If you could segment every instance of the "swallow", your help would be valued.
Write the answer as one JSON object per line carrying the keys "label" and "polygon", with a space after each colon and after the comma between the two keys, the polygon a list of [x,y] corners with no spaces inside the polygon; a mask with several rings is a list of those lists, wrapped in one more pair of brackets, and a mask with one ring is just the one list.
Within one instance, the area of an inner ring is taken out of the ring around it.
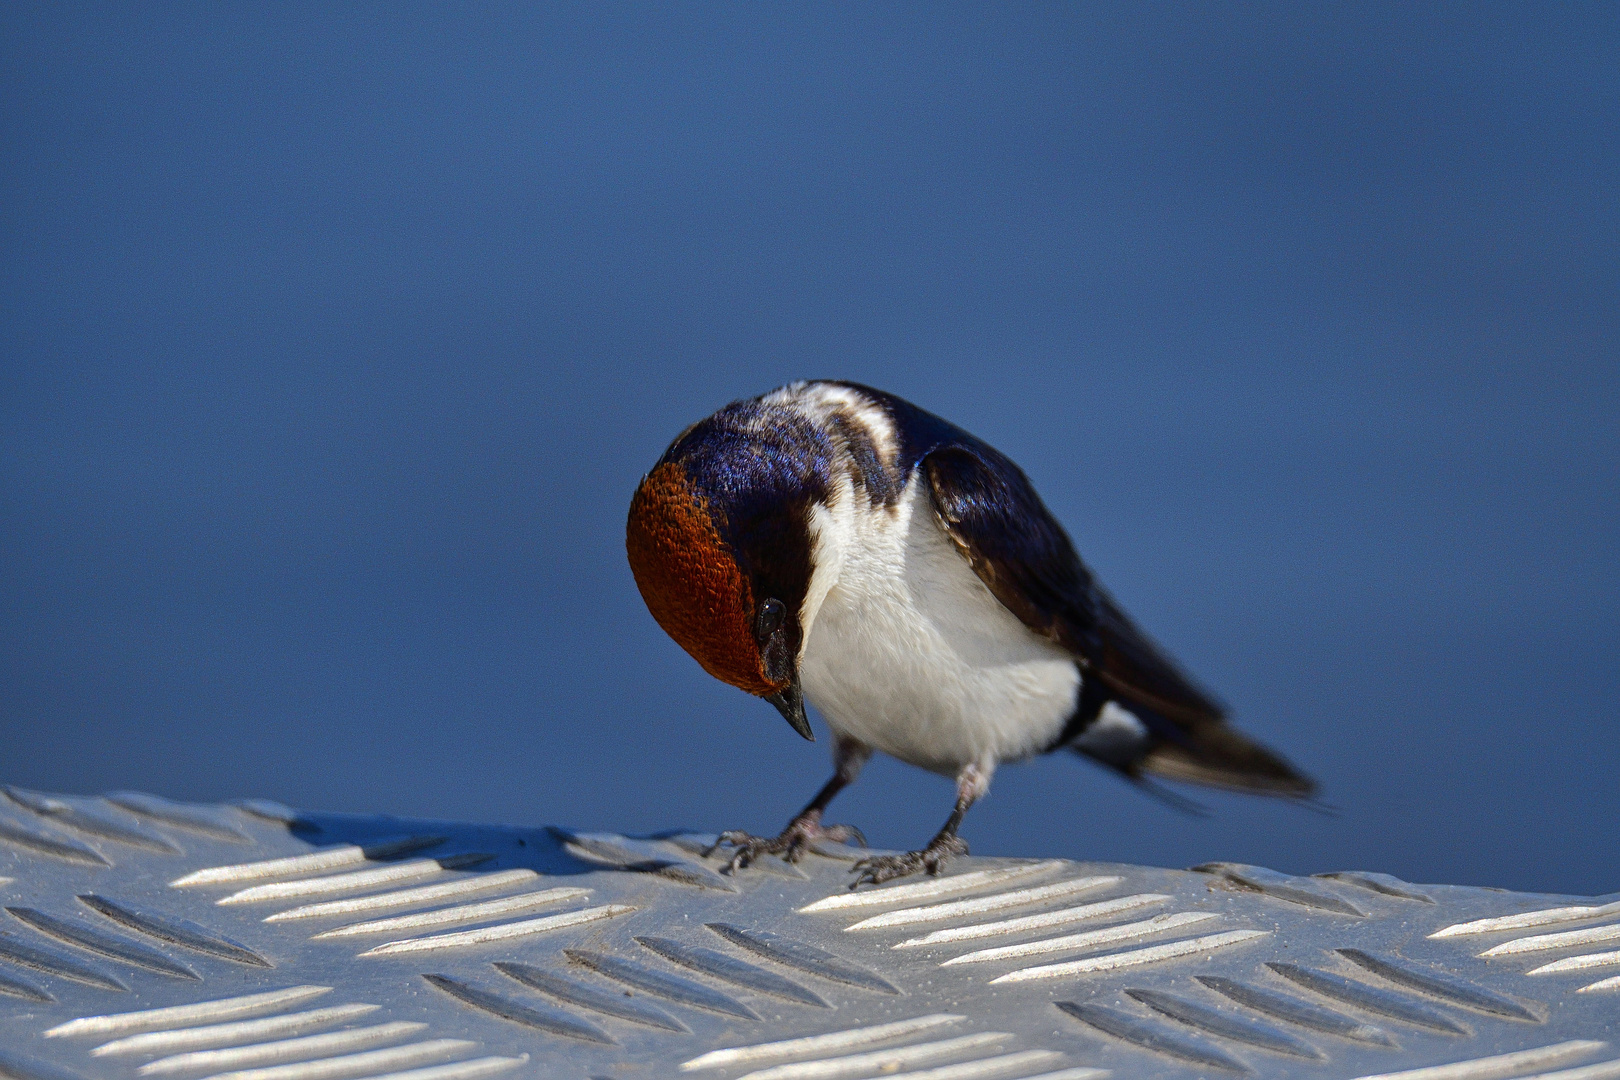
{"label": "swallow", "polygon": [[1020,467],[981,439],[896,396],[847,381],[795,382],[759,397],[732,403],[681,433],[640,483],[631,501],[626,537],[629,565],[652,617],[708,674],[771,703],[799,735],[814,742],[805,703],[815,706],[832,732],[834,775],[777,837],[723,832],[733,872],[768,854],[794,862],[817,841],[865,841],[852,826],[822,824],[828,806],[876,751],[956,780],[955,806],[939,833],[921,850],[859,861],[852,886],[938,870],[950,857],[968,852],[957,832],[968,809],[986,794],[998,765],[1066,749],[1142,784],[1151,776],[1303,800],[1315,790],[1312,779],[1226,723],[1225,710],[1134,623],[1095,579]]}

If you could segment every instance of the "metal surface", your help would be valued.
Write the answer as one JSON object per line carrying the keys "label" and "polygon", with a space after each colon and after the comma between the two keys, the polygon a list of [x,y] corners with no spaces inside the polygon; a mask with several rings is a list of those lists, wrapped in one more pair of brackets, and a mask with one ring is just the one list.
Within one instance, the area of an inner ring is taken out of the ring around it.
{"label": "metal surface", "polygon": [[1211,864],[1188,871],[1052,860],[960,859],[945,876],[849,892],[848,849],[829,847],[795,868],[776,860],[732,877],[701,853],[708,836],[654,838],[298,813],[270,803],[187,807],[131,792],[94,800],[6,789],[0,822],[0,1077],[298,1080],[380,1077],[458,1080],[487,1076],[824,1080],[880,1076],[923,1080],[1239,1075],[1344,1078],[1411,1072],[1412,1080],[1620,1077],[1620,897],[1574,898],[1403,882],[1361,871],[1297,878],[1250,866]]}

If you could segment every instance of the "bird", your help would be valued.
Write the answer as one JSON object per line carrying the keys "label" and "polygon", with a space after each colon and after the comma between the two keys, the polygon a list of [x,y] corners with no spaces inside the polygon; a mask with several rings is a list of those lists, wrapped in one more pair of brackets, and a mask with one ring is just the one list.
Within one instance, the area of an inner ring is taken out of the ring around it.
{"label": "bird", "polygon": [[813,704],[832,733],[833,776],[777,836],[722,832],[711,849],[732,848],[728,871],[733,873],[770,854],[795,863],[822,841],[866,843],[858,828],[823,823],[828,806],[877,752],[955,780],[955,805],[943,827],[922,849],[854,862],[851,888],[939,870],[969,848],[957,833],[970,806],[986,795],[998,765],[1063,750],[1087,757],[1140,785],[1158,777],[1305,801],[1315,781],[1226,722],[1226,709],[1132,621],[1082,562],[1071,540],[1018,465],[983,440],[897,396],[850,381],[800,381],[724,407],[681,432],[636,487],[626,525],[626,553],[638,589],[656,623],[710,675],[772,704],[798,735],[814,742],[805,703]]}

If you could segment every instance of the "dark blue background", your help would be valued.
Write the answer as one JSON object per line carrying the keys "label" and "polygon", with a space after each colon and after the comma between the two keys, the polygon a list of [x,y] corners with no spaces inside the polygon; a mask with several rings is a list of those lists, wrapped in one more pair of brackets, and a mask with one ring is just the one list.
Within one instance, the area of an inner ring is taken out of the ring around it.
{"label": "dark blue background", "polygon": [[[623,517],[633,485],[678,430],[722,404],[797,377],[847,377],[885,387],[962,424],[1021,461],[1107,585],[1258,733],[1321,778],[1338,817],[1216,795],[1212,819],[1184,818],[1067,755],[1006,769],[964,831],[980,851],[1186,864],[1223,857],[1301,871],[1370,867],[1413,878],[1580,892],[1620,889],[1614,858],[1620,809],[1620,246],[1620,9],[1613,6],[1089,6],[7,5],[0,12],[4,277],[0,409],[0,778],[70,792],[137,787],[188,800],[258,794],[312,807],[620,829],[778,827],[825,777],[825,746],[805,746],[769,706],[713,681],[661,634],[641,605],[622,555]],[[886,847],[920,843],[946,815],[948,782],[882,761],[836,807]]]}

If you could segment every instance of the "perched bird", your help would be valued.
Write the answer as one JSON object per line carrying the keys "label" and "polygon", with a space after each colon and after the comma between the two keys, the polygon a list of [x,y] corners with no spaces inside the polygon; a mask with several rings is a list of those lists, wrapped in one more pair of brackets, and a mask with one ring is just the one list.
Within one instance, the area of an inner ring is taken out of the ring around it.
{"label": "perched bird", "polygon": [[855,885],[929,871],[968,849],[956,832],[968,808],[986,793],[997,765],[1065,748],[1094,759],[1136,781],[1151,775],[1258,793],[1305,798],[1315,784],[1275,754],[1226,725],[1221,706],[1185,676],[1100,587],[1019,466],[980,439],[895,396],[850,382],[796,382],[760,397],[731,404],[683,431],[639,484],[627,522],[627,554],[640,592],[657,623],[713,676],[772,703],[800,736],[813,741],[804,701],[816,705],[834,735],[834,776],[778,837],[723,833],[720,843],[734,845],[733,871],[768,853],[794,861],[817,839],[860,840],[858,830],[821,822],[826,807],[877,751],[956,780],[956,806],[940,832],[922,850],[857,862]]}

